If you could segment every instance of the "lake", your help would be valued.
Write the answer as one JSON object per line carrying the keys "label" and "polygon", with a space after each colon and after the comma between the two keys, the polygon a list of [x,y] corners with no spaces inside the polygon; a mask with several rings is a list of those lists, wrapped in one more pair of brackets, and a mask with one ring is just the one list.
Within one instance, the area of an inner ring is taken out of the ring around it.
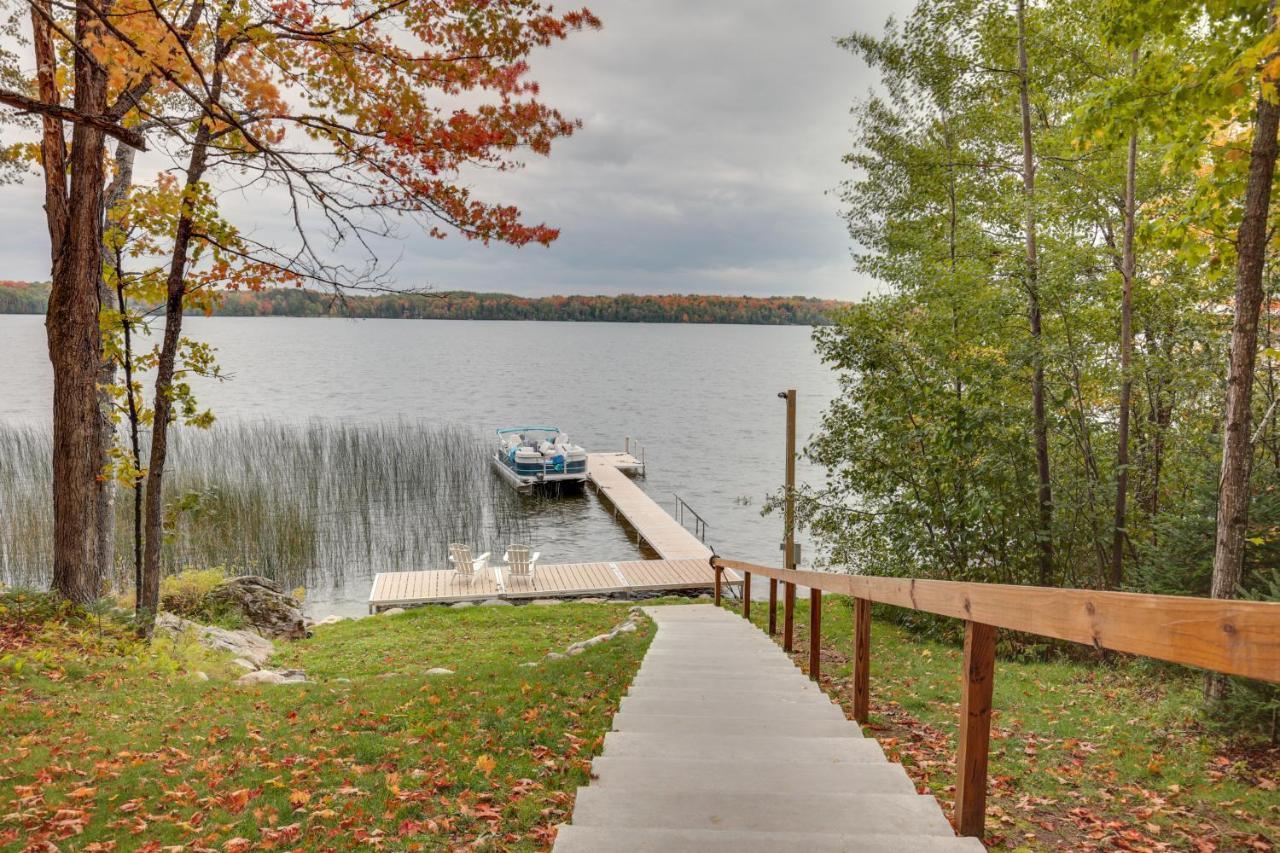
{"label": "lake", "polygon": [[[782,485],[785,460],[785,405],[776,393],[794,386],[798,393],[798,434],[803,444],[837,389],[834,375],[817,360],[808,327],[280,318],[188,318],[183,328],[190,336],[212,343],[229,378],[223,382],[195,379],[194,390],[224,423],[256,419],[301,423],[315,419],[363,423],[403,420],[456,424],[488,433],[503,425],[554,423],[589,450],[621,450],[627,435],[644,445],[648,471],[637,483],[659,503],[672,510],[676,493],[708,521],[708,542],[722,555],[775,565],[780,561],[781,515],[760,516],[765,497]],[[547,563],[641,558],[640,549],[592,494],[562,500],[526,502],[532,542]],[[0,422],[48,424],[52,383],[41,316],[0,315]],[[313,583],[307,594],[313,613],[362,613],[374,567],[359,566],[337,583]],[[800,465],[800,478],[811,480],[820,473]],[[804,563],[814,555],[802,536]],[[388,565],[382,571],[425,567]]]}

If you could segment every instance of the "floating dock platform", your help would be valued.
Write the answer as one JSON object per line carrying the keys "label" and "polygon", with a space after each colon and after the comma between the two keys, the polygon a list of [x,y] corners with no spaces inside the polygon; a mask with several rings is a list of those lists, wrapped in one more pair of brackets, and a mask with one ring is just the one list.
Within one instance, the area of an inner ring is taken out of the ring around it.
{"label": "floating dock platform", "polygon": [[495,564],[469,583],[449,570],[378,573],[369,600],[370,610],[407,605],[500,599],[517,601],[544,598],[566,598],[660,591],[714,589],[714,572],[705,560],[657,560],[537,565],[533,581],[518,580],[511,583],[504,582],[502,564]]}
{"label": "floating dock platform", "polygon": [[[669,591],[712,591],[716,579],[709,564],[712,550],[649,497],[625,472],[643,471],[644,461],[628,453],[588,453],[587,480],[600,498],[635,531],[637,539],[660,558],[655,560],[608,561],[536,566],[534,580],[505,584],[500,561],[491,565],[488,570],[468,583],[450,570],[391,572],[376,574],[369,600],[370,611],[406,605],[499,599],[516,600],[616,595]],[[741,581],[735,573],[725,571],[724,583],[732,585]]]}

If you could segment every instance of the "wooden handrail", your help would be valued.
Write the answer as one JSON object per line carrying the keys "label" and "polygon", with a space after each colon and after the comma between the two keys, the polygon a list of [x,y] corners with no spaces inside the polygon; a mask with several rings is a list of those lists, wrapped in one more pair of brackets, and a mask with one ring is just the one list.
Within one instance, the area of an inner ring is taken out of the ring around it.
{"label": "wooden handrail", "polygon": [[[1071,589],[895,578],[774,568],[713,556],[718,604],[722,571],[729,568],[744,573],[744,593],[752,573],[784,582],[789,591],[803,585],[811,590],[809,676],[818,679],[822,592],[842,593],[855,598],[852,697],[854,720],[866,724],[869,713],[870,632],[871,602],[876,602],[965,620],[964,664],[956,772],[955,820],[958,834],[981,838],[984,831],[988,757],[997,629],[1014,630],[1280,684],[1280,603],[1256,602]],[[743,613],[749,619],[750,605],[744,600]]]}
{"label": "wooden handrail", "polygon": [[1271,682],[1280,682],[1280,603],[1246,601],[1059,588],[895,578],[797,570],[787,571],[729,559],[715,558],[720,567],[779,578],[796,585],[1018,631]]}

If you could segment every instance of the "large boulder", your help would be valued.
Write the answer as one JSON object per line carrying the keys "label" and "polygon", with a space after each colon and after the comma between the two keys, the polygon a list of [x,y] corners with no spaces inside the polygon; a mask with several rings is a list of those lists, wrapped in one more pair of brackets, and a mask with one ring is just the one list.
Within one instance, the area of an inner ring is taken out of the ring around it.
{"label": "large boulder", "polygon": [[260,576],[243,576],[229,579],[206,593],[200,605],[208,612],[236,613],[264,637],[279,639],[299,639],[309,635],[304,616],[297,600],[283,591],[274,581]]}
{"label": "large boulder", "polygon": [[208,648],[229,652],[238,659],[250,663],[250,667],[261,667],[274,653],[273,642],[249,630],[230,630],[189,621],[170,613],[162,612],[156,616],[155,631],[175,636],[189,635]]}

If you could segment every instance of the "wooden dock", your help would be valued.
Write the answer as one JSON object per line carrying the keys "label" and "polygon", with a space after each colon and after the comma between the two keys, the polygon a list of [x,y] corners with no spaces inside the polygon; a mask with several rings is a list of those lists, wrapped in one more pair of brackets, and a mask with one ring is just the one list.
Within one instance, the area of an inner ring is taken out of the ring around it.
{"label": "wooden dock", "polygon": [[[626,454],[594,454],[588,454],[587,467],[588,481],[600,496],[612,506],[616,514],[622,517],[648,547],[664,560],[707,560],[712,552],[706,545],[655,502],[622,471],[627,462],[638,465],[638,461]],[[620,456],[624,466],[618,465]]]}
{"label": "wooden dock", "polygon": [[[534,581],[507,583],[499,561],[469,583],[459,578],[451,569],[379,573],[375,577],[369,600],[370,611],[397,606],[496,599],[523,600],[538,598],[561,598],[666,591],[712,591],[716,580],[709,563],[712,551],[639,488],[625,472],[643,471],[643,461],[628,453],[594,453],[588,455],[588,479],[598,495],[636,532],[637,538],[661,558],[654,560],[608,561],[537,566]],[[731,585],[741,582],[738,574],[725,572],[725,582]]]}
{"label": "wooden dock", "polygon": [[509,581],[500,563],[493,565],[470,583],[459,578],[453,570],[439,570],[381,573],[376,576],[369,600],[370,610],[407,605],[497,599],[514,600],[608,595],[641,591],[686,590],[713,590],[714,574],[706,559],[602,562],[537,566],[533,581]]}

